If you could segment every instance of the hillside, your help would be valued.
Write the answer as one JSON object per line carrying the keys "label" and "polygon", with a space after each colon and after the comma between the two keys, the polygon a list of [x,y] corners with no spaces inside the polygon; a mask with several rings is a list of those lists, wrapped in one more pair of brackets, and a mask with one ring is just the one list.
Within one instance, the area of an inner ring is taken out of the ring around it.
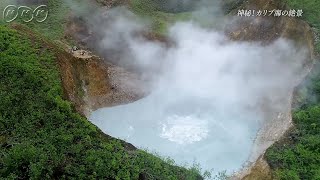
{"label": "hillside", "polygon": [[144,179],[148,178],[159,179],[201,179],[195,170],[189,170],[171,165],[159,158],[137,149],[131,145],[105,135],[97,128],[76,112],[71,104],[63,99],[63,93],[57,61],[57,56],[61,55],[61,50],[39,35],[27,36],[25,32],[20,32],[1,25],[0,30],[1,48],[0,59],[0,74],[1,104],[0,108],[1,116],[1,145],[0,172],[1,178],[10,179],[108,179]]}

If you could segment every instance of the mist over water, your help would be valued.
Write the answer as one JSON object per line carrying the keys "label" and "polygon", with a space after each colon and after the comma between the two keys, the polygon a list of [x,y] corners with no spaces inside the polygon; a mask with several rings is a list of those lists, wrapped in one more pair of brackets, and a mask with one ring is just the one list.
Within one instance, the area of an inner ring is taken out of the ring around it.
{"label": "mist over water", "polygon": [[[234,118],[237,114],[224,114],[215,109],[214,103],[209,103],[205,100],[192,99],[188,102],[184,99],[168,99],[160,94],[154,94],[142,100],[126,106],[121,106],[109,109],[102,109],[95,112],[92,116],[93,122],[107,133],[125,140],[141,148],[146,148],[163,156],[168,156],[174,159],[178,164],[182,165],[187,164],[191,165],[195,162],[199,163],[203,169],[213,169],[219,171],[227,170],[229,171],[238,169],[248,158],[255,133],[257,129],[257,123],[246,123],[246,121],[254,121],[254,119],[244,119],[245,117]],[[196,105],[198,103],[207,107],[202,108]],[[159,105],[154,105],[156,98],[158,101]],[[161,101],[158,98],[166,98]]]}
{"label": "mist over water", "polygon": [[229,40],[224,33],[216,29],[204,28],[192,22],[176,23],[169,28],[168,36],[172,43],[169,47],[162,43],[148,40],[137,33],[147,28],[145,24],[131,13],[126,10],[120,8],[110,11],[98,19],[93,18],[92,22],[104,22],[102,23],[91,23],[92,31],[102,37],[95,42],[96,48],[107,57],[111,57],[119,61],[119,64],[129,64],[139,68],[142,77],[151,81],[150,94],[144,98],[130,104],[100,109],[92,113],[90,120],[109,135],[122,139],[140,148],[148,150],[173,159],[180,165],[199,163],[203,170],[214,170],[215,173],[226,170],[229,174],[240,169],[250,156],[252,146],[257,133],[263,122],[269,120],[264,108],[265,101],[272,105],[272,109],[276,112],[283,105],[276,100],[286,97],[288,90],[293,88],[295,79],[302,67],[302,62],[306,55],[306,51],[296,48],[289,40],[279,39],[268,45],[263,46],[257,42],[234,42]]}
{"label": "mist over water", "polygon": [[169,88],[156,91],[149,96],[141,100],[128,105],[119,106],[111,108],[105,108],[95,111],[91,117],[93,123],[102,129],[106,133],[127,141],[142,149],[147,149],[152,152],[156,152],[164,157],[168,156],[173,159],[180,165],[199,163],[202,168],[206,170],[213,169],[217,172],[227,170],[231,172],[241,167],[249,156],[251,146],[258,127],[258,118],[249,112],[244,116],[239,112],[230,108],[228,113],[217,104],[211,98],[201,98],[188,94],[181,94],[173,88]]}
{"label": "mist over water", "polygon": [[[134,33],[121,31],[116,28],[119,24],[108,30],[100,44],[102,49],[115,49],[119,47],[114,45],[113,37],[121,37],[121,43],[127,44],[121,54],[122,60],[138,65],[150,75],[147,69],[157,67],[162,70],[153,77],[151,92],[148,96],[134,103],[108,108],[99,109],[92,114],[91,121],[108,134],[126,141],[140,148],[146,149],[172,158],[180,165],[198,163],[205,170],[213,170],[217,172],[226,170],[228,174],[240,169],[249,158],[254,139],[263,121],[268,120],[262,104],[267,101],[272,103],[275,110],[282,105],[275,100],[284,95],[288,89],[292,88],[296,74],[302,66],[300,62],[304,59],[305,53],[295,48],[288,40],[280,39],[267,46],[263,46],[258,43],[240,42],[231,42],[224,34],[213,29],[205,29],[191,22],[174,24],[169,31],[169,37],[175,44],[170,47],[166,47],[156,42],[152,42],[140,37],[135,37]],[[127,23],[121,17],[119,22],[115,19],[114,24],[121,22],[123,26],[134,22]],[[134,31],[131,25],[128,31]]]}

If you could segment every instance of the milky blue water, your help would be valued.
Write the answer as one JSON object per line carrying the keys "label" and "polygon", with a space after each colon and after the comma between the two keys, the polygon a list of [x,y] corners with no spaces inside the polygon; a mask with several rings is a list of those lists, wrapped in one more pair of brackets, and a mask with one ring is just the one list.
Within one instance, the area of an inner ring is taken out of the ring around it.
{"label": "milky blue water", "polygon": [[258,115],[247,110],[243,107],[239,107],[235,104],[230,104],[227,102],[221,105],[219,98],[191,96],[172,89],[162,89],[154,92],[142,99],[133,103],[109,108],[103,108],[93,112],[90,119],[96,125],[100,128],[107,134],[124,140],[139,148],[146,149],[152,152],[156,152],[162,156],[168,156],[173,159],[179,165],[191,165],[196,162],[205,170],[213,170],[215,172],[226,171],[230,173],[239,169],[245,163],[249,156],[253,142],[259,126],[259,122]]}

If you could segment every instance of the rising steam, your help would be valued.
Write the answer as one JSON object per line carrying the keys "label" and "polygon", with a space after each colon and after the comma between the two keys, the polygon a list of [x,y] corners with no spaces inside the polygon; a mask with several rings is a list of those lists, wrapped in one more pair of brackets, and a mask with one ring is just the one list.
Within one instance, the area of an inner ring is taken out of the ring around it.
{"label": "rising steam", "polygon": [[[140,19],[129,11],[123,8],[116,8],[90,18],[90,28],[98,37],[94,43],[94,48],[107,59],[111,59],[118,64],[138,70],[140,74],[152,82],[151,93],[143,99],[131,104],[101,109],[93,113],[91,120],[105,132],[113,136],[122,138],[139,147],[156,151],[165,156],[170,156],[180,164],[198,162],[205,169],[213,169],[217,171],[227,170],[229,172],[239,169],[248,158],[256,134],[262,123],[268,120],[268,112],[279,112],[282,105],[281,100],[286,97],[289,90],[293,88],[295,81],[303,67],[302,62],[306,56],[306,51],[297,48],[289,40],[279,39],[268,45],[262,45],[257,42],[233,42],[222,31],[212,28],[204,28],[194,22],[177,22],[169,28],[168,35],[169,43],[148,40],[143,34],[149,27],[147,22]],[[266,102],[273,105],[266,110],[264,105]]]}

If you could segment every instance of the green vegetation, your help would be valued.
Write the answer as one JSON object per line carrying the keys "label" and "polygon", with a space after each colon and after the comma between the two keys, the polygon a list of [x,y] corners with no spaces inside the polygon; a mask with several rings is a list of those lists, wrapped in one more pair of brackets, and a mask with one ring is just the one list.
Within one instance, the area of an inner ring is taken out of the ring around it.
{"label": "green vegetation", "polygon": [[39,39],[26,37],[21,33],[0,25],[0,153],[0,179],[136,179],[140,176],[144,176],[150,179],[202,179],[195,168],[189,169],[181,168],[165,162],[160,158],[149,154],[143,151],[126,148],[126,143],[110,137],[104,134],[97,128],[74,111],[70,103],[62,99],[62,89],[57,64],[55,60],[56,52]]}
{"label": "green vegetation", "polygon": [[[286,0],[287,5],[291,8],[294,9],[301,9],[303,10],[303,14],[302,19],[308,22],[314,29],[315,33],[319,34],[320,28],[320,1],[316,0]],[[320,52],[320,41],[316,42],[316,48],[317,52]]]}
{"label": "green vegetation", "polygon": [[[55,60],[58,48],[50,48],[45,45],[40,34],[51,40],[63,39],[67,14],[69,10],[62,0],[48,0],[49,15],[47,20],[41,23],[34,22],[25,23],[19,18],[14,22],[23,24],[33,30],[38,39],[31,39],[22,35],[23,33],[8,29],[5,22],[0,22],[0,134],[0,179],[134,179],[143,178],[154,179],[202,179],[199,173],[199,168],[195,167],[188,169],[176,166],[172,160],[164,159],[141,150],[128,149],[126,143],[103,134],[99,129],[75,112],[71,104],[62,98],[62,90],[58,68]],[[184,15],[176,15],[159,12],[152,18],[160,20],[156,29],[161,29],[162,24],[175,18],[179,18]],[[10,5],[10,0],[0,1],[0,6]]]}
{"label": "green vegetation", "polygon": [[288,180],[301,179],[316,180],[320,179],[320,106],[320,78],[319,67],[317,67],[312,74],[310,74],[305,83],[301,84],[297,91],[299,98],[295,108],[293,111],[293,119],[295,126],[286,136],[286,137],[269,149],[266,154],[266,158],[274,172],[275,177],[278,179],[284,179]]}
{"label": "green vegetation", "polygon": [[[300,179],[313,180],[320,180],[320,72],[319,63],[318,61],[312,72],[300,86],[296,90],[295,106],[293,110],[293,120],[295,127],[287,134],[285,138],[271,147],[266,154],[266,158],[270,165],[274,173],[275,179],[292,180]],[[302,9],[304,13],[302,18],[306,21],[313,27],[315,32],[318,33],[320,29],[320,1],[316,0],[288,0],[287,3],[291,9]],[[320,43],[316,41],[316,53],[320,53]]]}
{"label": "green vegetation", "polygon": [[[64,27],[66,23],[66,17],[69,10],[67,5],[66,4],[65,5],[63,0],[48,0],[47,6],[49,11],[48,18],[43,22],[39,23],[35,21],[28,22],[28,23],[23,22],[19,16],[18,17],[14,22],[23,24],[36,31],[40,33],[46,37],[52,39],[62,39],[64,34]],[[12,0],[1,0],[0,5],[0,10],[2,10],[8,5],[12,4]],[[29,7],[35,8],[39,5],[38,4],[36,5],[29,5]],[[5,24],[1,19],[0,25],[5,25]],[[18,6],[21,5],[27,5],[29,4],[25,4],[21,3],[23,4],[18,4]]]}
{"label": "green vegetation", "polygon": [[177,21],[184,21],[190,19],[192,15],[191,12],[181,12],[177,13],[173,12],[165,12],[163,8],[159,5],[158,1],[152,0],[134,0],[130,1],[130,7],[134,13],[144,18],[148,18],[151,22],[152,29],[154,33],[161,34],[165,34],[167,33],[167,29],[169,24],[172,24]]}
{"label": "green vegetation", "polygon": [[45,21],[41,23],[35,22],[37,21],[32,21],[28,23],[23,23],[26,25],[35,31],[36,31],[51,39],[59,39],[63,38],[64,32],[64,27],[66,23],[66,17],[69,10],[67,7],[67,5],[63,3],[63,0],[48,0],[48,4],[47,4],[49,12],[48,18]]}
{"label": "green vegetation", "polygon": [[215,1],[206,1],[207,7],[211,7],[213,8],[208,8],[206,13],[200,12],[194,16],[193,13],[197,8],[196,7],[200,1],[186,1],[183,4],[181,0],[164,1],[166,0],[131,0],[129,6],[133,12],[143,18],[147,18],[151,23],[152,31],[157,34],[166,35],[168,31],[168,27],[176,22],[190,21],[191,20],[197,23],[201,26],[207,28],[211,28],[222,22],[218,22],[223,19],[217,16],[214,18],[210,17],[210,10],[213,10],[217,3],[222,3],[224,13],[227,14],[233,9],[240,5],[243,0],[237,0]]}
{"label": "green vegetation", "polygon": [[223,9],[226,14],[228,14],[232,11],[238,8],[242,4],[244,0],[224,0],[222,6]]}

